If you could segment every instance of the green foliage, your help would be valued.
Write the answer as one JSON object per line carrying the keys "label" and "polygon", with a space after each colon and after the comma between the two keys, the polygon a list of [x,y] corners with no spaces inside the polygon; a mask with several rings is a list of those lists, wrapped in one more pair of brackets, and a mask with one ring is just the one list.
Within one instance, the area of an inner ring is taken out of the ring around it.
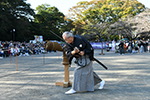
{"label": "green foliage", "polygon": [[[118,19],[125,17],[127,17],[129,15],[135,16],[137,14],[143,11],[144,11],[145,8],[144,5],[143,5],[136,0],[97,0],[99,1],[95,1],[93,5],[93,2],[91,2],[88,9],[82,12],[82,17],[83,15],[82,19],[85,20],[87,20],[91,22],[89,23],[97,24],[107,22],[115,23],[114,22],[118,21]],[[93,6],[91,6],[92,4]]]}
{"label": "green foliage", "polygon": [[[30,4],[28,4],[24,1],[26,0],[1,0],[0,3],[0,24],[1,22],[0,27],[0,37],[1,35],[0,40],[6,41],[5,40],[23,41],[26,39],[22,38],[29,32],[28,27],[30,25],[29,22],[34,14],[34,10],[30,8]],[[13,30],[13,29],[15,29],[14,33]]]}
{"label": "green foliage", "polygon": [[[92,39],[97,39],[101,37],[106,38],[112,34],[108,34],[110,24],[113,23],[117,22],[120,18],[124,18],[128,16],[128,15],[133,16],[134,16],[145,10],[145,6],[140,3],[136,0],[93,0],[89,2],[85,1],[78,2],[76,6],[72,7],[70,10],[70,17],[66,18],[63,13],[59,11],[56,7],[51,7],[51,6],[47,4],[43,4],[39,6],[36,9],[37,13],[35,16],[34,10],[30,8],[30,4],[26,4],[26,0],[0,0],[0,37],[1,35],[0,40],[8,40],[23,41],[27,41],[31,39],[34,39],[33,35],[42,35],[44,36],[44,40],[49,40],[54,39],[59,40],[56,36],[49,32],[49,30],[54,31],[57,35],[61,36],[61,32],[73,30],[75,34],[91,34],[90,37],[95,37]],[[15,32],[13,32],[13,29],[15,29]],[[94,27],[97,26],[98,24],[98,27]]]}
{"label": "green foliage", "polygon": [[[75,6],[70,9],[70,13],[71,17],[70,18],[74,20],[74,24],[76,28],[81,28],[79,29],[74,29],[76,30],[80,30],[80,32],[84,32],[86,30],[88,30],[83,26],[88,25],[103,25],[103,23],[105,23],[109,24],[117,22],[120,18],[124,18],[130,15],[130,16],[134,16],[145,10],[145,6],[137,1],[138,0],[93,0],[89,2],[85,1],[79,2],[78,1],[77,6]],[[102,30],[100,34],[99,32],[99,36],[105,32],[105,28],[103,32]],[[82,27],[76,27],[80,25]],[[90,30],[89,33],[91,32]],[[81,30],[85,30],[83,31]],[[98,29],[97,30],[98,32]]]}
{"label": "green foliage", "polygon": [[[43,4],[39,6],[36,8],[37,14],[35,14],[33,9],[30,8],[30,4],[28,4],[27,5],[26,0],[1,0],[0,3],[0,37],[1,35],[0,40],[5,41],[5,40],[22,41],[27,41],[32,40],[34,39],[34,35],[42,35],[46,41],[47,40],[53,39],[58,40],[58,39],[56,36],[49,32],[49,30],[53,31],[54,32],[58,35],[61,36],[61,33],[65,31],[70,31],[74,26],[72,25],[72,21],[65,18],[64,14],[60,12],[59,11],[56,7],[51,7],[51,6],[47,4]],[[15,31],[12,30],[16,29],[15,30]]]}
{"label": "green foliage", "polygon": [[[45,40],[61,40],[49,31],[50,30],[57,34],[57,35],[61,37],[61,33],[66,30],[64,29],[67,27],[64,27],[68,25],[66,24],[72,24],[68,22],[70,21],[66,21],[65,18],[64,14],[61,12],[55,7],[51,7],[51,6],[47,4],[43,4],[39,6],[36,8],[37,14],[33,17],[35,18],[34,21],[35,23],[39,24],[40,28],[42,32],[40,32],[41,36],[42,34]],[[68,30],[70,30],[69,27]]]}
{"label": "green foliage", "polygon": [[89,40],[93,40],[91,41],[95,40],[93,41],[97,40],[101,41],[101,39],[104,39],[106,41],[108,38],[108,34],[107,30],[109,26],[109,22],[108,24],[104,23],[100,25],[91,25],[93,24],[89,25],[86,25],[83,27],[84,31],[85,32],[81,35],[89,35]]}

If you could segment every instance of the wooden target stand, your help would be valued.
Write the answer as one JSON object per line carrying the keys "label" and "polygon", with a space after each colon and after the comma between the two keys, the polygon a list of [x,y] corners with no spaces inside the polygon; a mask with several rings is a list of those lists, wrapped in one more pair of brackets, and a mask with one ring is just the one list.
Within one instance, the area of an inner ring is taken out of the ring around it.
{"label": "wooden target stand", "polygon": [[62,63],[64,66],[64,82],[55,82],[56,87],[57,86],[68,87],[72,86],[72,82],[69,81],[69,62],[64,50],[57,42],[46,41],[45,45],[45,49],[49,50],[53,50],[62,51],[63,53],[63,63]]}
{"label": "wooden target stand", "polygon": [[55,82],[55,85],[58,86],[68,87],[72,86],[72,82],[69,81],[69,62],[66,55],[64,51],[63,52],[63,63],[62,63],[64,66],[64,82]]}

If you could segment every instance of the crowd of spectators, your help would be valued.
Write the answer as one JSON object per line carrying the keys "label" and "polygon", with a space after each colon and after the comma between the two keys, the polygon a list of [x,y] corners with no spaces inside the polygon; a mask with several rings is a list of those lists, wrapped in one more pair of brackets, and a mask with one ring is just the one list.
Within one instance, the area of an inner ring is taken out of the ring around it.
{"label": "crowd of spectators", "polygon": [[[4,58],[2,57],[17,56],[15,55],[20,56],[30,56],[32,54],[40,54],[45,53],[44,46],[44,42],[40,43],[34,43],[30,42],[32,43],[20,42],[6,41],[4,42],[0,41],[0,59]],[[120,52],[120,54],[131,53],[142,53],[150,51],[148,46],[149,42],[149,40],[145,41],[141,40],[135,42],[131,41],[127,41],[121,40],[119,45],[116,45],[115,48],[115,52]],[[52,51],[47,51],[50,52]],[[56,52],[55,50],[54,52]]]}
{"label": "crowd of spectators", "polygon": [[16,56],[16,55],[19,56],[28,56],[32,54],[40,54],[45,52],[44,49],[44,42],[40,43],[32,43],[20,42],[6,41],[4,42],[0,41],[0,58],[2,59],[3,57]]}
{"label": "crowd of spectators", "polygon": [[124,41],[121,40],[118,46],[118,47],[120,54],[129,53],[133,53],[131,54],[136,53],[142,53],[149,52],[149,40],[143,41],[145,40],[139,40],[135,42],[131,41],[126,41],[128,42]]}

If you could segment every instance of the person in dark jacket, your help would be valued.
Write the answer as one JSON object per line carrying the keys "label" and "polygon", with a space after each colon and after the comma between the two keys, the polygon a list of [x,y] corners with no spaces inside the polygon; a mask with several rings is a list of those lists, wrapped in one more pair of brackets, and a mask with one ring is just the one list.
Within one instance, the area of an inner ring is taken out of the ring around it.
{"label": "person in dark jacket", "polygon": [[120,44],[117,46],[119,46],[120,54],[122,55],[124,52],[124,45],[123,41],[120,41]]}
{"label": "person in dark jacket", "polygon": [[105,81],[102,81],[94,71],[93,73],[93,66],[92,68],[93,61],[91,56],[90,58],[91,53],[93,53],[93,49],[87,41],[81,37],[74,37],[72,33],[70,32],[64,32],[62,36],[66,43],[65,50],[67,56],[70,64],[73,58],[76,58],[76,60],[75,62],[77,66],[74,71],[74,76],[72,88],[68,91],[64,93],[67,94],[72,94],[78,92],[94,91],[94,85],[97,85],[95,84],[100,83],[100,85],[99,89],[103,89],[103,87],[105,83]]}
{"label": "person in dark jacket", "polygon": [[129,41],[128,48],[128,52],[131,53],[132,53],[132,50],[133,46],[131,41]]}

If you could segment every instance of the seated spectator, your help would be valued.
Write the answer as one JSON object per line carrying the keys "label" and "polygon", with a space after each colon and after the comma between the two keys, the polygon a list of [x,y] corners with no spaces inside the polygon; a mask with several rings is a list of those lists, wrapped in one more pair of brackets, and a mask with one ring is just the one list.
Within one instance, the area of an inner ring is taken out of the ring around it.
{"label": "seated spectator", "polygon": [[17,57],[20,53],[20,50],[18,46],[16,44],[14,51],[16,56],[17,54]]}
{"label": "seated spectator", "polygon": [[10,53],[13,57],[15,55],[15,51],[13,46],[11,46],[10,49]]}
{"label": "seated spectator", "polygon": [[0,59],[3,59],[4,53],[4,52],[0,47]]}

